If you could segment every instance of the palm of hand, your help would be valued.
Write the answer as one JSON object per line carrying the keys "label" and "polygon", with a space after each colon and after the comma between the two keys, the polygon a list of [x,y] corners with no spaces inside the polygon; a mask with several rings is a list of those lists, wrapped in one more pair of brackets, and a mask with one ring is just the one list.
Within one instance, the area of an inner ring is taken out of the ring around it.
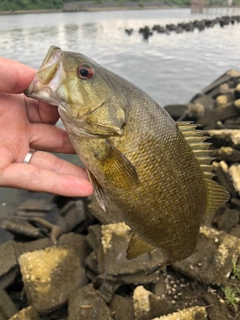
{"label": "palm of hand", "polygon": [[[59,117],[57,108],[44,103],[40,103],[21,94],[0,93],[0,156],[1,160],[0,165],[0,186],[13,187],[37,191],[46,191],[68,196],[86,196],[92,194],[92,187],[90,183],[87,179],[87,175],[85,170],[73,164],[59,158],[45,151],[68,153],[74,153],[71,143],[65,130],[54,126]],[[15,84],[14,89],[10,89],[0,80],[0,92],[22,92],[23,90]],[[35,152],[29,164],[24,164],[23,160],[30,149],[42,150]],[[23,82],[24,89],[28,86]],[[29,79],[24,81],[28,83],[30,83]],[[15,63],[18,66],[22,67],[22,65]],[[31,80],[32,75],[28,75]],[[19,79],[21,78],[18,72]]]}

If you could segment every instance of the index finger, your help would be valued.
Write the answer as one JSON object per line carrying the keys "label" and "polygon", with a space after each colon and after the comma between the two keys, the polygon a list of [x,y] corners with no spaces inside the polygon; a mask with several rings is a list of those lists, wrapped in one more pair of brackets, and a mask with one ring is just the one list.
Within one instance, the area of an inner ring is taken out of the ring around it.
{"label": "index finger", "polygon": [[33,79],[36,72],[35,70],[19,62],[12,60],[6,58],[0,57],[0,92],[9,93],[22,93],[28,86]]}

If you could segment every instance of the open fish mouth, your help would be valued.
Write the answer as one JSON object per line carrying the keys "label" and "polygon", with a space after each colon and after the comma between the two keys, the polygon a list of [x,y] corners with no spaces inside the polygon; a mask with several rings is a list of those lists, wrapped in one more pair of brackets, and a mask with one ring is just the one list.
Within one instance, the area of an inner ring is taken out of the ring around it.
{"label": "open fish mouth", "polygon": [[58,106],[60,102],[56,94],[59,84],[61,80],[64,76],[65,72],[62,65],[62,50],[58,47],[52,45],[49,49],[47,54],[38,72],[28,88],[24,92],[26,96],[36,99]]}

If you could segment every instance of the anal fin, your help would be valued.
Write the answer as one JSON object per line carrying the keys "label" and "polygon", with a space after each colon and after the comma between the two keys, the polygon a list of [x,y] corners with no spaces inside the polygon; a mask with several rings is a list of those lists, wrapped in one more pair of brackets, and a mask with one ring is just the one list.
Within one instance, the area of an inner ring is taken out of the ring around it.
{"label": "anal fin", "polygon": [[127,259],[131,260],[144,253],[152,251],[155,247],[154,247],[143,240],[134,233],[133,233],[128,246],[127,251]]}

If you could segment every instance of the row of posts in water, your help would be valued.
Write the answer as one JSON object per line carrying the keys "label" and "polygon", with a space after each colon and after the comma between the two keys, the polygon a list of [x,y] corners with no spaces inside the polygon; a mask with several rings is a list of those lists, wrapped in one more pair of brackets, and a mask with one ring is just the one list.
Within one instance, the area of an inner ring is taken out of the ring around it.
{"label": "row of posts in water", "polygon": [[225,5],[221,6],[212,5],[211,0],[192,0],[191,3],[191,13],[194,14],[210,14],[218,16],[221,15],[239,15],[240,13],[240,5],[235,4],[237,5],[232,6],[232,0],[227,0]]}
{"label": "row of posts in water", "polygon": [[[147,26],[140,28],[138,32],[144,36],[142,37],[146,40],[151,36],[153,35],[154,31],[158,33],[165,34],[169,34],[174,31],[175,33],[190,32],[194,31],[196,29],[200,31],[204,30],[206,28],[212,28],[216,25],[218,25],[223,28],[224,27],[228,25],[232,25],[236,23],[240,23],[240,15],[235,15],[237,16],[228,16],[218,17],[213,19],[193,20],[195,21],[184,22],[176,24],[167,24],[166,26],[156,25],[155,25],[151,28]],[[125,32],[129,35],[131,35],[134,31],[132,28],[130,29],[125,29]]]}

